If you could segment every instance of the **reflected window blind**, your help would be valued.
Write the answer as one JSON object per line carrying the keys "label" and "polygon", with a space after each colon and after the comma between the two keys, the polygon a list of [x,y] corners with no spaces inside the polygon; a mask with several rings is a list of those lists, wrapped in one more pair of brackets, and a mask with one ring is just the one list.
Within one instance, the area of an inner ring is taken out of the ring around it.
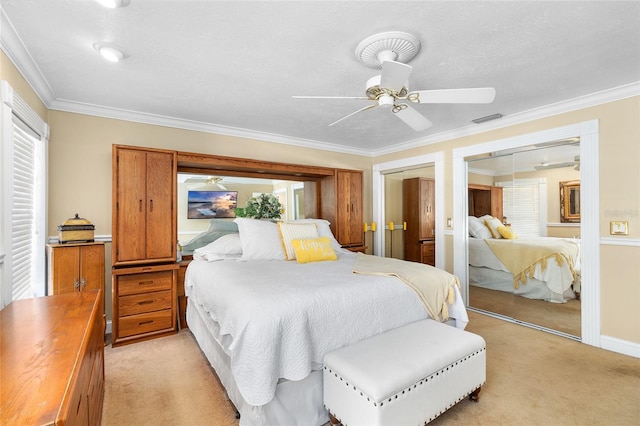
{"label": "reflected window blind", "polygon": [[538,181],[525,180],[527,181],[519,181],[502,183],[503,189],[503,213],[517,234],[524,236],[541,236],[540,230],[541,228],[541,185]]}
{"label": "reflected window blind", "polygon": [[23,124],[18,119],[14,118],[13,123],[13,187],[11,217],[12,236],[11,240],[12,290],[12,300],[35,297],[35,290],[32,284],[35,280],[35,270],[34,251],[36,244],[35,206],[38,204],[35,198],[36,145],[38,141],[32,131]]}

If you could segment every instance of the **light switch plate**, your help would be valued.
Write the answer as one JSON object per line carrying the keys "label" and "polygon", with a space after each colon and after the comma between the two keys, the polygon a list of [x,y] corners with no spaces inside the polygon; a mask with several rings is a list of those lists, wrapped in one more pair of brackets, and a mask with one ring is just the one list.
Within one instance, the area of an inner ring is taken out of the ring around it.
{"label": "light switch plate", "polygon": [[610,221],[610,235],[628,235],[629,230],[628,229],[628,221]]}

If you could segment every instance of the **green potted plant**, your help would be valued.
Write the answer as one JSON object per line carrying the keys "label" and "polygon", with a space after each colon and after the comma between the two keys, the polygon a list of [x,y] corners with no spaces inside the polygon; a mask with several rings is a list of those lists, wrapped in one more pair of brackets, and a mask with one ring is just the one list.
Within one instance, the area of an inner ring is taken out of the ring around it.
{"label": "green potted plant", "polygon": [[263,193],[255,197],[250,198],[247,202],[245,208],[235,208],[235,213],[237,217],[243,217],[259,219],[280,219],[284,209],[283,209],[281,204],[277,197],[269,193]]}

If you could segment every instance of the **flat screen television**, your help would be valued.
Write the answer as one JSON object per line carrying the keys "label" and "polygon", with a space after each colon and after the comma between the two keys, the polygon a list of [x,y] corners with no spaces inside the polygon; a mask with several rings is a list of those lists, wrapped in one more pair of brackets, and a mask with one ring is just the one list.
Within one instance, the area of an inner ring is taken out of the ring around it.
{"label": "flat screen television", "polygon": [[237,206],[237,191],[188,191],[188,210],[187,219],[236,218],[235,209]]}

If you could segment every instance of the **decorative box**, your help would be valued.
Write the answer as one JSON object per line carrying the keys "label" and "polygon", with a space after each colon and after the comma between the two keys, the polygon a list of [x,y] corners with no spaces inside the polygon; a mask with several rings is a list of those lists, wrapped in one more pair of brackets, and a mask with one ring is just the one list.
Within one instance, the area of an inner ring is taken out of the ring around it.
{"label": "decorative box", "polygon": [[59,242],[64,244],[65,243],[94,242],[94,234],[95,226],[86,219],[82,218],[76,213],[75,217],[65,221],[63,225],[58,225]]}

